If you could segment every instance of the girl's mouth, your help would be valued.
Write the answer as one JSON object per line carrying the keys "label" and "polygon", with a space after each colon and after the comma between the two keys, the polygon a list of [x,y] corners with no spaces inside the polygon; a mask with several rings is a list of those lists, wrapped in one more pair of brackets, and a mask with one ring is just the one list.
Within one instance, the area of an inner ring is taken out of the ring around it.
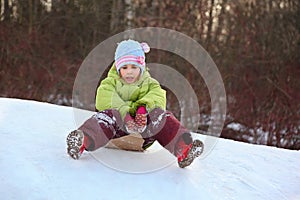
{"label": "girl's mouth", "polygon": [[126,82],[130,82],[134,81],[134,77],[125,77]]}

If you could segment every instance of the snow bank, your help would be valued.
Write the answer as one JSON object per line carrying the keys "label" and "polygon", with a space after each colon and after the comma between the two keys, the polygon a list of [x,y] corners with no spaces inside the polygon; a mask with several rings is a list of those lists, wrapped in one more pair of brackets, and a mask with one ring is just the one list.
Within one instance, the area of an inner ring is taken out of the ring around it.
{"label": "snow bank", "polygon": [[[168,152],[162,150],[156,157],[146,155],[157,155],[150,152],[144,154],[107,149],[103,148],[93,153],[85,153],[78,161],[70,159],[66,153],[65,136],[78,126],[74,117],[74,108],[26,100],[4,98],[0,98],[0,192],[2,199],[137,199],[202,199],[210,200],[229,199],[237,199],[296,200],[300,199],[300,152],[264,146],[255,145],[220,139],[211,152],[204,158],[197,159],[189,168],[182,169],[177,166],[176,161]],[[139,169],[147,168],[150,163],[158,163],[168,160],[168,164],[156,170],[133,173],[127,170],[114,169],[113,164],[134,169],[134,165],[140,164]],[[90,116],[91,112],[83,111],[81,121]]]}

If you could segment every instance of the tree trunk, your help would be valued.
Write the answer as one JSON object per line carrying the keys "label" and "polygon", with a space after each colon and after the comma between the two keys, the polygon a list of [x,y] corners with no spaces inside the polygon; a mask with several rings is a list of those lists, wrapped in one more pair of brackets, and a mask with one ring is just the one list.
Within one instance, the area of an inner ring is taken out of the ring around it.
{"label": "tree trunk", "polygon": [[28,33],[30,34],[32,33],[33,19],[33,4],[32,0],[28,0],[28,4],[29,8],[27,9],[29,9],[28,14]]}
{"label": "tree trunk", "polygon": [[9,6],[9,0],[4,0],[3,16],[3,20],[8,21],[10,20],[10,16],[12,15],[12,7]]}
{"label": "tree trunk", "polygon": [[122,30],[122,26],[121,26],[124,19],[123,20],[123,15],[122,11],[124,10],[124,5],[122,0],[113,0],[112,3],[111,15],[110,24],[110,29],[111,33],[116,33]]}
{"label": "tree trunk", "polygon": [[211,3],[209,12],[209,16],[207,28],[207,33],[206,44],[206,48],[208,52],[209,52],[211,41],[212,35],[213,19],[214,18],[213,14],[214,4],[214,0],[211,0]]}

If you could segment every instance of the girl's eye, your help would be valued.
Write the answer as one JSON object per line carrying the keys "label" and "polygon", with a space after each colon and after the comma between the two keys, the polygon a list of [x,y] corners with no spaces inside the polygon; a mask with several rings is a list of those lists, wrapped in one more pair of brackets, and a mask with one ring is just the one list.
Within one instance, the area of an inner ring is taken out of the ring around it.
{"label": "girl's eye", "polygon": [[124,66],[125,67],[121,67],[126,70],[128,68]]}

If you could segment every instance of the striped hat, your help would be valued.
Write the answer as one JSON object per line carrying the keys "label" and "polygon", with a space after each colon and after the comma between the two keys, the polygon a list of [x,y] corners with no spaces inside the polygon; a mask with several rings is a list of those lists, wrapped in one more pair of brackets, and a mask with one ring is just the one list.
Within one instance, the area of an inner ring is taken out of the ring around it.
{"label": "striped hat", "polygon": [[142,43],[129,39],[130,40],[125,40],[119,43],[116,50],[115,55],[115,65],[118,72],[119,73],[120,68],[125,65],[130,64],[132,64],[138,66],[141,70],[142,75],[145,69],[145,53],[147,53],[151,50],[148,44],[144,42]]}

